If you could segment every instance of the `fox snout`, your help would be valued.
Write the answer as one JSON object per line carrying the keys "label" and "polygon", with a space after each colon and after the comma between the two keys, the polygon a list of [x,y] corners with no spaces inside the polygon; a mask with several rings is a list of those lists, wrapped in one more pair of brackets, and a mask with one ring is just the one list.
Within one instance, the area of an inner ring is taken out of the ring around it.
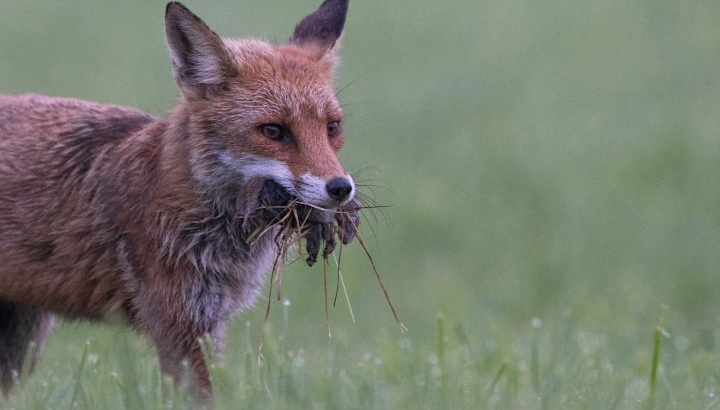
{"label": "fox snout", "polygon": [[348,173],[341,177],[333,177],[326,179],[307,174],[305,174],[294,184],[295,194],[301,202],[305,202],[309,205],[327,208],[335,208],[343,205],[350,201],[354,197],[355,189],[355,185],[351,176]]}
{"label": "fox snout", "polygon": [[[317,198],[318,195],[313,196],[314,191],[313,187],[305,183],[299,185],[295,185],[295,189],[288,189],[286,183],[281,183],[272,177],[265,179],[258,201],[258,207],[262,208],[279,209],[294,200],[304,205],[321,210],[334,210],[339,207],[348,203],[353,199],[355,190],[354,184],[350,175],[343,177],[334,178],[325,184],[324,188],[326,195],[329,199]],[[270,215],[274,218],[274,212],[266,215]]]}
{"label": "fox snout", "polygon": [[353,193],[354,189],[352,182],[346,178],[335,178],[326,183],[326,189],[330,197],[339,202],[344,202],[349,199]]}

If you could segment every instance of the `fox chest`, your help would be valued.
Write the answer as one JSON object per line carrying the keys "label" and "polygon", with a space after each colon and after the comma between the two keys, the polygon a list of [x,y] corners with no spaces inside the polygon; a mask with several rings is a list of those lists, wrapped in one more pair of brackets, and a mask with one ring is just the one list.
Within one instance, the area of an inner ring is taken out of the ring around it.
{"label": "fox chest", "polygon": [[218,240],[206,242],[185,255],[195,273],[186,292],[195,320],[202,322],[214,322],[226,320],[232,315],[253,306],[262,289],[264,283],[277,255],[277,248],[273,239],[275,235],[266,235],[255,242]]}

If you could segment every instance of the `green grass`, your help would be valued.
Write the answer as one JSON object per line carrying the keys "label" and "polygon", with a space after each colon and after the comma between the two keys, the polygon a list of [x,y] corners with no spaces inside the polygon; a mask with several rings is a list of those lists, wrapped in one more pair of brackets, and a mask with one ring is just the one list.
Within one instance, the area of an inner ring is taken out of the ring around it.
{"label": "green grass", "polygon": [[[399,332],[359,244],[345,248],[343,272],[357,322],[352,324],[342,297],[330,312],[333,340],[326,339],[322,269],[293,264],[287,271],[284,294],[293,304],[273,303],[269,323],[263,327],[264,300],[231,323],[225,361],[212,368],[219,408],[337,409],[720,409],[720,109],[720,3],[714,0],[666,1],[471,0],[375,2],[352,0],[344,41],[339,86],[352,83],[339,96],[346,105],[348,141],[341,157],[350,170],[366,169],[358,178],[381,181],[374,198],[393,207],[364,222],[363,234],[408,333]],[[0,1],[0,90],[9,93],[34,92],[136,106],[160,115],[171,106],[176,96],[162,35],[163,1]],[[44,361],[4,407],[18,409],[131,409],[184,408],[182,397],[162,379],[150,344],[121,327],[65,323],[50,338]],[[220,0],[211,2],[187,1],[187,5],[224,36],[256,35],[282,42],[298,19],[318,5],[313,1]],[[258,349],[262,338],[264,360],[259,360]]]}

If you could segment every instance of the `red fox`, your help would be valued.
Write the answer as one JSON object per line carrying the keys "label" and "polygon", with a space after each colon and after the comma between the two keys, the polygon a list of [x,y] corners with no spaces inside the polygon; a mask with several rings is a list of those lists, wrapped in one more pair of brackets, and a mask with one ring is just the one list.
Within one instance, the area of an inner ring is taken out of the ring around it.
{"label": "red fox", "polygon": [[[7,394],[28,353],[34,365],[56,316],[97,320],[119,312],[133,328],[147,335],[155,344],[162,370],[178,380],[188,370],[193,389],[201,398],[211,397],[211,386],[199,339],[208,334],[220,349],[226,320],[253,304],[278,253],[276,214],[270,210],[292,200],[336,217],[339,237],[346,243],[352,240],[357,223],[355,209],[341,215],[343,207],[355,202],[355,182],[339,163],[336,153],[343,145],[343,114],[331,84],[349,1],[325,0],[317,10],[298,23],[287,45],[274,46],[256,39],[222,39],[182,4],[173,1],[166,7],[165,30],[175,80],[182,94],[178,103],[165,118],[156,118],[135,109],[39,95],[0,96],[0,382],[0,387]],[[308,217],[317,226],[328,221],[322,217]],[[250,240],[250,233],[260,232],[260,237]]]}

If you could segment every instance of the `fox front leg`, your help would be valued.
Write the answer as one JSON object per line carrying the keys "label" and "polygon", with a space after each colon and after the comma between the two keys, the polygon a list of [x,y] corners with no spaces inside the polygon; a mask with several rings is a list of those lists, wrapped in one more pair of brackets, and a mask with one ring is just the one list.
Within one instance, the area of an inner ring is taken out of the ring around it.
{"label": "fox front leg", "polygon": [[173,336],[165,332],[157,332],[153,337],[159,359],[161,371],[166,374],[170,375],[177,386],[187,387],[192,397],[200,403],[209,403],[212,398],[212,388],[208,368],[200,341],[203,335],[196,331],[190,331],[183,335],[177,334]]}

